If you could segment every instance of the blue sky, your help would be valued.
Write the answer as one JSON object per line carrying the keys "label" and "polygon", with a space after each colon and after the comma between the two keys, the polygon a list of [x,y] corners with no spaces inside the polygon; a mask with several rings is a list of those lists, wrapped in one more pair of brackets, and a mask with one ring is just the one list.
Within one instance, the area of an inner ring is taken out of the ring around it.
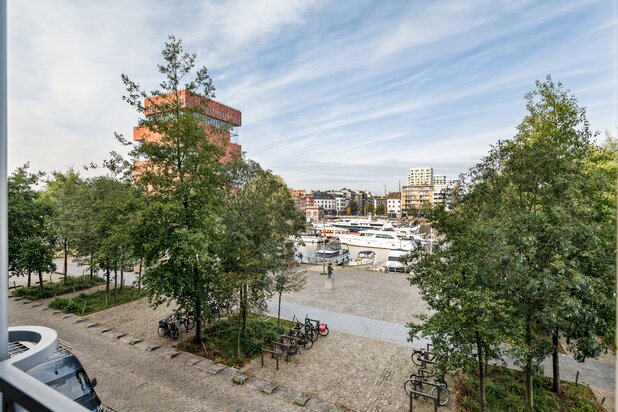
{"label": "blue sky", "polygon": [[586,108],[592,129],[616,134],[618,103],[617,18],[616,1],[530,1],[526,0],[406,1],[293,1],[289,0],[215,1],[9,1],[9,168],[30,161],[33,168],[48,171],[102,161],[110,151],[120,149],[112,134],[115,130],[130,137],[138,115],[122,101],[123,89],[119,74],[126,73],[150,90],[160,81],[155,66],[168,33],[183,39],[186,50],[198,53],[198,64],[209,67],[217,89],[217,99],[244,112],[240,140],[246,155],[281,175],[291,187],[321,189],[345,187],[377,191],[396,190],[399,182],[404,183],[409,167],[431,165],[436,173],[454,177],[478,161],[498,139],[510,138],[524,115],[524,94],[532,89],[535,81],[549,74],[569,88]]}

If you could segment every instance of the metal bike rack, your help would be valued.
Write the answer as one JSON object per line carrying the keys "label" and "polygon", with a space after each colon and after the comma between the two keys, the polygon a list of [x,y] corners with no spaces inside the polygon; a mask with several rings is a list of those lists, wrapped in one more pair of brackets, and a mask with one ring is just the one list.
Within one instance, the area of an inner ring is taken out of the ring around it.
{"label": "metal bike rack", "polygon": [[[409,379],[404,382],[404,391],[408,394],[409,400],[409,411],[413,412],[413,401],[415,397],[414,395],[421,396],[426,399],[430,399],[433,400],[434,406],[434,412],[438,412],[439,402],[439,387],[442,385],[424,381],[422,382],[416,380]],[[432,396],[431,394],[418,390],[417,387],[419,383],[429,386],[433,388],[438,388],[438,392],[437,396]],[[409,382],[413,385],[409,392],[406,388],[406,384]]]}

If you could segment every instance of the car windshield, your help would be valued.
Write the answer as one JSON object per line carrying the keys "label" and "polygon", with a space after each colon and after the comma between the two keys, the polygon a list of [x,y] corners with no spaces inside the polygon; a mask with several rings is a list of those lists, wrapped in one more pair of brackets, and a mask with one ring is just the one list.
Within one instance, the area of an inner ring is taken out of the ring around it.
{"label": "car windshield", "polygon": [[73,400],[75,400],[92,393],[93,389],[88,380],[85,372],[83,369],[76,372],[59,378],[48,383],[48,385]]}

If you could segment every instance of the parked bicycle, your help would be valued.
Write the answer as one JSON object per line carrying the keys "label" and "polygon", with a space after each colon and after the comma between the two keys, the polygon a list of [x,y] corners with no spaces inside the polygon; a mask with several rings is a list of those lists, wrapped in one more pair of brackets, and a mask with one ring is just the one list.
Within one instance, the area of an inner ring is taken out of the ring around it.
{"label": "parked bicycle", "polygon": [[414,349],[411,357],[412,361],[416,366],[420,367],[424,367],[428,364],[434,364],[436,358],[435,354],[423,348],[419,349]]}
{"label": "parked bicycle", "polygon": [[315,342],[319,336],[326,336],[330,333],[327,325],[328,324],[322,323],[318,320],[308,318],[308,314],[305,317],[305,325],[306,329],[311,330],[312,340]]}
{"label": "parked bicycle", "polygon": [[312,347],[314,340],[312,339],[312,335],[307,329],[304,324],[295,319],[295,314],[292,321],[294,324],[293,328],[289,330],[288,334],[299,338],[299,344],[303,346],[303,348],[308,349]]}
{"label": "parked bicycle", "polygon": [[178,339],[180,336],[180,324],[175,314],[171,314],[166,318],[159,321],[158,330],[158,335],[162,337],[167,336],[174,340]]}

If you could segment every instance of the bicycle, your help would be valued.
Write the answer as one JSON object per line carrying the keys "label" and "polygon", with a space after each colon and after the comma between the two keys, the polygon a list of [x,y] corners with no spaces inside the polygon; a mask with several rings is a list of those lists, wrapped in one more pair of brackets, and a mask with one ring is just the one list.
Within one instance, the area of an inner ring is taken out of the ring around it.
{"label": "bicycle", "polygon": [[329,334],[329,330],[327,324],[323,323],[322,323],[318,320],[308,318],[308,314],[305,317],[305,325],[307,325],[316,332],[316,336],[315,340],[317,340],[317,335],[326,336]]}
{"label": "bicycle", "polygon": [[[300,348],[299,339],[291,336],[282,335],[279,342],[273,342],[277,344],[277,350],[281,355],[285,355],[285,360],[290,361],[299,362],[301,353]],[[287,339],[287,343],[285,342]]]}
{"label": "bicycle", "polygon": [[187,333],[195,327],[195,318],[192,313],[188,312],[184,312],[179,310],[173,313],[174,320],[180,325],[184,326]]}
{"label": "bicycle", "polygon": [[312,347],[314,341],[311,333],[307,333],[305,326],[297,320],[296,320],[294,315],[292,322],[295,322],[293,328],[288,331],[288,335],[294,336],[299,338],[299,344],[303,346],[303,348],[308,349]]}
{"label": "bicycle", "polygon": [[180,336],[180,332],[179,323],[173,313],[165,319],[159,321],[158,329],[157,331],[158,335],[162,337],[167,336],[176,341]]}
{"label": "bicycle", "polygon": [[412,361],[416,366],[423,367],[427,364],[434,364],[435,362],[436,355],[429,351],[425,349],[421,348],[420,350],[414,349],[411,357]]}

